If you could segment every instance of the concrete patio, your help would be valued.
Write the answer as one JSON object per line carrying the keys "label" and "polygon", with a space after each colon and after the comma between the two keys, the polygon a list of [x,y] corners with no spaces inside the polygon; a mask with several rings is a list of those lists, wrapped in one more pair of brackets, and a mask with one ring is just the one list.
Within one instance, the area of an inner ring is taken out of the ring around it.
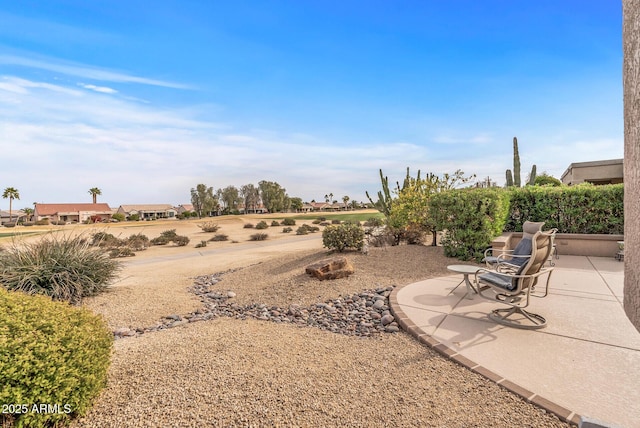
{"label": "concrete patio", "polygon": [[561,255],[551,277],[550,295],[542,299],[533,299],[529,309],[547,318],[548,327],[538,330],[522,330],[495,324],[486,316],[493,309],[506,306],[475,296],[471,299],[465,299],[466,290],[463,284],[450,294],[451,290],[463,279],[461,274],[431,279],[396,288],[390,298],[391,309],[403,328],[421,341],[469,368],[487,377],[566,420],[577,424],[581,417],[592,418],[606,426],[640,427],[640,335],[626,317],[622,306],[623,294],[624,264],[612,258]]}

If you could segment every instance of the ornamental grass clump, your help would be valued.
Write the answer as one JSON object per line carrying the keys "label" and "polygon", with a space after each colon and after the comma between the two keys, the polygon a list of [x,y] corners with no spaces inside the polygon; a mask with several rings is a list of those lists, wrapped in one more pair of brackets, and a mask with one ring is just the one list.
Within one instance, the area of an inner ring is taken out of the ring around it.
{"label": "ornamental grass clump", "polygon": [[120,265],[117,261],[112,260],[105,250],[91,246],[90,242],[82,236],[48,235],[35,242],[27,243],[15,243],[0,253],[0,282],[6,289],[24,292],[28,294],[44,294],[56,300],[64,300],[75,304],[80,302],[84,297],[96,295],[104,291],[110,282],[116,278]]}
{"label": "ornamental grass clump", "polygon": [[[83,415],[90,407],[93,400],[106,384],[113,341],[113,335],[102,318],[86,309],[74,307],[62,302],[55,302],[44,296],[31,296],[23,293],[7,291],[0,286],[0,398],[0,403],[4,405],[2,417],[8,426],[23,427],[42,427],[67,425],[73,417]],[[43,412],[42,405],[47,406]]]}

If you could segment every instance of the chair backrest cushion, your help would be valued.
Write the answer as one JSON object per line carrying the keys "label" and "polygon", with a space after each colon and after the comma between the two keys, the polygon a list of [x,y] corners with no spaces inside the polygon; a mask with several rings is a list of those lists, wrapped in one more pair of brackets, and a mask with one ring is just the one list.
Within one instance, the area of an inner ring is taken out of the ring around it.
{"label": "chair backrest cushion", "polygon": [[[544,232],[540,231],[533,236],[532,243],[532,253],[526,264],[522,265],[518,272],[519,275],[531,275],[540,271],[540,270],[548,259],[552,249],[552,239],[555,233],[553,232]],[[538,279],[524,278],[521,288],[529,287],[535,285]]]}
{"label": "chair backrest cushion", "polygon": [[[514,249],[512,254],[518,256],[530,256],[532,251],[532,242],[531,238],[522,238],[519,242]],[[508,261],[510,263],[519,266],[526,264],[529,260],[528,257],[514,257]]]}
{"label": "chair backrest cushion", "polygon": [[531,239],[535,233],[541,231],[543,226],[546,222],[535,222],[525,221],[523,225],[523,239],[527,238]]}

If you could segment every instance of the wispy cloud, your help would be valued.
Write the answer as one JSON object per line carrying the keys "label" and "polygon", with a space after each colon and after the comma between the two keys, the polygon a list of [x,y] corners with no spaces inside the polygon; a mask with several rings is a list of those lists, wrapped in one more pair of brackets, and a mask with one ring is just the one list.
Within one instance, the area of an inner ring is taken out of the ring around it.
{"label": "wispy cloud", "polygon": [[6,55],[0,55],[0,64],[20,66],[44,70],[92,80],[125,83],[132,83],[170,88],[179,89],[193,89],[188,85],[178,83],[137,76],[122,72],[99,68],[51,58],[41,57],[38,59],[16,55]]}
{"label": "wispy cloud", "polygon": [[118,91],[112,88],[102,86],[98,86],[90,84],[78,83],[78,86],[97,92],[109,94],[114,94],[118,92]]}
{"label": "wispy cloud", "polygon": [[426,156],[426,149],[409,143],[382,141],[365,146],[352,146],[301,135],[286,135],[249,129],[239,129],[216,121],[207,106],[178,109],[131,102],[121,97],[105,97],[95,92],[8,76],[0,78],[0,127],[3,131],[3,139],[17,149],[3,156],[4,172],[26,198],[51,202],[82,200],[88,188],[98,186],[113,205],[128,202],[162,202],[179,203],[187,201],[189,188],[200,182],[216,187],[256,183],[260,180],[274,180],[286,187],[290,195],[308,199],[317,198],[329,192],[364,200],[364,190],[376,190],[378,168],[402,172],[408,158],[414,162]]}

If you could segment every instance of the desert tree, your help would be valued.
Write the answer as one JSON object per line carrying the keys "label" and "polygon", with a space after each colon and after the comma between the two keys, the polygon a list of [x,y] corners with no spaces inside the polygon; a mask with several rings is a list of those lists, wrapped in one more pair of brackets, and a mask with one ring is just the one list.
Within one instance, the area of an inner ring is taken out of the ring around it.
{"label": "desert tree", "polygon": [[286,194],[286,189],[282,188],[277,182],[266,181],[264,180],[257,183],[260,191],[260,196],[265,207],[271,213],[279,212],[288,208],[287,203],[289,198]]}
{"label": "desert tree", "polygon": [[97,188],[98,187],[94,187],[90,189],[89,189],[88,193],[92,196],[93,205],[97,203],[97,196],[102,194],[101,189]]}
{"label": "desert tree", "polygon": [[640,198],[640,0],[623,0],[623,82],[624,104],[624,226],[625,248],[624,297],[624,308],[628,317],[635,327],[640,331],[640,217],[638,213],[638,202]]}
{"label": "desert tree", "polygon": [[301,198],[297,197],[294,197],[290,198],[290,208],[294,211],[299,211],[301,210],[303,206],[303,202]]}
{"label": "desert tree", "polygon": [[219,195],[220,199],[224,204],[225,212],[229,214],[233,211],[236,210],[240,201],[239,190],[235,186],[231,185],[217,191]]}
{"label": "desert tree", "polygon": [[196,187],[191,189],[191,201],[195,211],[200,219],[205,215],[217,209],[218,202],[217,197],[214,193],[212,187],[208,187],[204,184],[198,184]]}
{"label": "desert tree", "polygon": [[245,214],[251,209],[255,212],[260,202],[260,194],[259,189],[252,184],[246,184],[241,186],[240,190],[240,194],[244,204]]}
{"label": "desert tree", "polygon": [[5,187],[2,197],[5,199],[9,198],[9,213],[10,217],[9,221],[12,222],[12,203],[14,199],[20,199],[19,191],[16,189],[12,187],[7,187],[6,189]]}

